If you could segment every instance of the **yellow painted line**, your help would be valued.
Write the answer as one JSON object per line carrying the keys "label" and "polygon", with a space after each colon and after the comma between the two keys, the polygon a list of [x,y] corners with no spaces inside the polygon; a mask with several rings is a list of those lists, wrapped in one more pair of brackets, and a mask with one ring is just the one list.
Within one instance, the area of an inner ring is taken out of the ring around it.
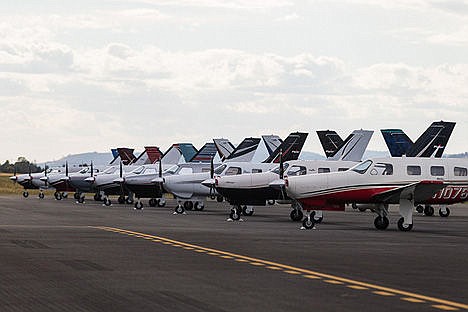
{"label": "yellow painted line", "polygon": [[323,273],[307,269],[300,268],[275,262],[237,254],[212,248],[208,248],[163,237],[136,232],[117,228],[102,226],[89,226],[92,228],[108,231],[118,231],[123,234],[130,235],[139,235],[143,237],[149,237],[154,239],[158,239],[162,241],[180,245],[186,250],[201,249],[220,254],[222,258],[229,259],[235,258],[248,260],[250,262],[259,262],[269,266],[279,267],[284,270],[293,270],[302,273],[304,275],[316,276],[325,279],[338,281],[345,284],[354,285],[365,287],[375,291],[413,298],[433,303],[436,303],[432,306],[440,309],[447,308],[456,308],[468,310],[468,304],[447,300],[406,291],[374,284],[337,276],[330,274]]}
{"label": "yellow painted line", "polygon": [[378,295],[385,296],[395,296],[395,294],[389,292],[381,291],[373,291],[373,293]]}
{"label": "yellow painted line", "polygon": [[266,268],[273,270],[281,270],[281,268],[280,267],[272,266],[267,266]]}
{"label": "yellow painted line", "polygon": [[208,252],[208,255],[216,256],[220,255],[218,253],[210,252]]}
{"label": "yellow painted line", "polygon": [[196,251],[194,252],[202,253],[206,253],[206,251],[204,250],[198,249],[193,251]]}
{"label": "yellow painted line", "polygon": [[264,266],[264,264],[259,262],[250,262],[251,265],[258,266]]}
{"label": "yellow painted line", "polygon": [[302,273],[292,270],[284,270],[284,272],[290,274],[294,275],[298,275]]}
{"label": "yellow painted line", "polygon": [[152,239],[153,242],[161,242],[161,240],[157,239]]}
{"label": "yellow painted line", "polygon": [[320,279],[322,278],[315,275],[303,275],[303,277],[310,279]]}
{"label": "yellow painted line", "polygon": [[235,261],[243,263],[248,262],[247,260],[243,259],[235,259]]}
{"label": "yellow painted line", "polygon": [[452,307],[451,306],[443,305],[433,305],[432,307],[442,310],[447,311],[455,311],[460,309]]}
{"label": "yellow painted line", "polygon": [[414,298],[408,297],[404,297],[400,299],[402,300],[414,303],[425,303],[425,301]]}
{"label": "yellow painted line", "polygon": [[[347,287],[352,289],[359,290],[368,290],[369,288],[364,287],[357,285],[348,285]],[[415,300],[417,300],[416,298]]]}
{"label": "yellow painted line", "polygon": [[324,280],[324,282],[337,285],[344,284],[343,282],[331,279],[326,279],[328,280]]}

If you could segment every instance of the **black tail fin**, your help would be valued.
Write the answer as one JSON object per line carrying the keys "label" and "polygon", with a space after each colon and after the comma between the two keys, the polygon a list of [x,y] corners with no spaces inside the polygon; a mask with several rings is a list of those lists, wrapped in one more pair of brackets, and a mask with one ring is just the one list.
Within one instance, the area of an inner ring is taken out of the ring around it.
{"label": "black tail fin", "polygon": [[[295,132],[290,134],[284,141],[263,163],[280,163],[281,153],[283,161],[297,160],[302,149],[306,139],[308,135],[308,133]],[[279,152],[282,151],[282,153]]]}
{"label": "black tail fin", "polygon": [[412,140],[400,129],[382,129],[381,132],[392,157],[401,157],[402,155],[406,155],[413,145]]}
{"label": "black tail fin", "polygon": [[259,144],[260,144],[260,138],[245,138],[235,149],[227,158],[226,161],[230,161],[247,162],[251,161],[254,156]]}
{"label": "black tail fin", "polygon": [[[115,154],[114,150],[112,150],[114,157],[115,158],[111,161],[110,165],[112,165],[118,162],[118,161],[122,161],[124,165],[127,165],[131,163],[136,160],[136,156],[133,154],[134,150],[135,149],[125,148],[117,148]],[[116,153],[119,156],[115,157]]]}
{"label": "black tail fin", "polygon": [[447,143],[451,135],[454,128],[455,124],[454,122],[447,122],[442,121],[438,122],[433,122],[429,128],[419,137],[408,152],[406,156],[413,157],[435,157],[440,158],[444,151]]}
{"label": "black tail fin", "polygon": [[231,142],[227,139],[219,138],[221,139],[213,139],[213,141],[215,145],[221,160],[222,161],[223,161],[232,154],[235,149],[235,148]]}
{"label": "black tail fin", "polygon": [[262,138],[269,154],[270,156],[283,142],[283,141],[279,136],[275,135],[263,135]]}
{"label": "black tail fin", "polygon": [[191,162],[199,162],[208,163],[210,162],[212,157],[215,157],[217,151],[216,147],[214,143],[206,143],[194,156],[190,161]]}
{"label": "black tail fin", "polygon": [[340,148],[344,145],[344,141],[341,138],[335,131],[329,130],[320,130],[322,131],[317,131],[317,134],[324,150],[324,152],[327,158],[334,156]]}

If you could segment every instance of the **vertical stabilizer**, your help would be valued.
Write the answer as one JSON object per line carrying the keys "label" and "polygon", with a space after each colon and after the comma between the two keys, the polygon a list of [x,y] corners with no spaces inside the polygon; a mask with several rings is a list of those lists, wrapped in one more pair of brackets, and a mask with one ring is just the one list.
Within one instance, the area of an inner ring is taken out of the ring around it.
{"label": "vertical stabilizer", "polygon": [[245,138],[236,148],[226,159],[226,161],[246,162],[250,162],[253,158],[258,147],[260,143],[260,138]]}
{"label": "vertical stabilizer", "polygon": [[321,131],[317,131],[317,134],[321,143],[322,147],[327,158],[334,156],[342,146],[343,146],[344,142],[340,136],[334,131],[330,130],[319,130]]}
{"label": "vertical stabilizer", "polygon": [[126,148],[117,148],[117,149],[120,159],[124,165],[126,165],[130,164],[134,161],[136,160],[136,156],[133,154],[134,150],[135,149]]}
{"label": "vertical stabilizer", "polygon": [[278,148],[263,162],[266,163],[280,163],[280,150],[282,153],[282,160],[284,161],[297,160],[302,149],[306,139],[308,135],[308,133],[295,132],[290,134]]}
{"label": "vertical stabilizer", "polygon": [[392,157],[401,157],[402,155],[406,155],[413,145],[412,140],[400,129],[382,129],[381,132]]}
{"label": "vertical stabilizer", "polygon": [[211,158],[214,158],[217,152],[216,147],[214,143],[206,143],[193,157],[190,161],[191,162],[201,162],[205,163],[208,162],[208,164],[211,160]]}
{"label": "vertical stabilizer", "polygon": [[276,135],[263,135],[262,138],[267,149],[269,155],[273,154],[274,151],[283,143],[282,139],[278,136]]}
{"label": "vertical stabilizer", "polygon": [[455,124],[454,122],[447,122],[442,121],[438,122],[433,122],[429,128],[419,137],[408,152],[407,155],[409,157],[435,157],[440,158],[444,151],[447,143],[451,135],[454,128]]}
{"label": "vertical stabilizer", "polygon": [[361,161],[364,153],[366,149],[373,134],[373,131],[369,130],[355,130],[345,140],[343,145],[333,156],[328,158],[328,160],[355,161]]}
{"label": "vertical stabilizer", "polygon": [[232,154],[232,153],[235,149],[234,145],[227,139],[219,138],[221,139],[213,139],[213,141],[215,145],[219,155],[221,161],[224,161],[228,156]]}
{"label": "vertical stabilizer", "polygon": [[179,143],[177,144],[173,144],[164,154],[162,158],[162,164],[167,165],[173,165],[190,161],[194,156],[197,152],[196,148],[190,143]]}

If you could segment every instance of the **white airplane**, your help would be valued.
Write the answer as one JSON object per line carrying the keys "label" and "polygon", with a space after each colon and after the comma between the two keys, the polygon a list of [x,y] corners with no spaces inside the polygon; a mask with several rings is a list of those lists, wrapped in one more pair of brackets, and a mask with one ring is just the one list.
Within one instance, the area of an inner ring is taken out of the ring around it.
{"label": "white airplane", "polygon": [[[248,173],[232,176],[217,176],[214,181],[209,179],[202,182],[205,186],[209,186],[213,184],[217,192],[226,198],[236,212],[231,214],[232,220],[239,220],[241,212],[245,215],[252,215],[254,210],[252,206],[265,206],[267,202],[274,201],[290,202],[281,189],[271,187],[270,183],[276,180],[280,177],[280,171],[284,172],[284,177],[291,176],[340,171],[344,171],[352,167],[361,160],[364,153],[372,136],[373,131],[365,130],[356,130],[344,141],[333,131],[328,130],[326,131],[317,131],[320,140],[323,148],[326,154],[329,158],[326,160],[313,160],[309,161],[297,160],[286,161],[282,169],[278,166],[270,171],[259,173]],[[290,216],[293,221],[298,221],[302,220],[303,215],[301,210],[294,206]],[[316,222],[320,222],[324,217],[320,214],[315,214]]]}
{"label": "white airplane", "polygon": [[[178,201],[178,205],[175,209],[175,213],[183,213],[185,209],[190,210],[195,206],[199,211],[204,205],[204,199],[209,196],[213,197],[217,195],[212,184],[202,184],[202,182],[215,176],[220,176],[239,175],[243,173],[258,173],[268,171],[277,166],[281,150],[285,151],[282,157],[287,160],[297,159],[306,139],[308,134],[296,132],[290,134],[282,144],[262,163],[253,163],[246,161],[234,161],[235,159],[228,159],[221,165],[214,169],[214,164],[211,172],[204,172],[185,175],[183,174],[169,176],[163,178],[163,186],[165,190],[173,194]],[[231,214],[231,218],[236,219],[238,211],[232,209]],[[255,150],[250,150],[252,157]],[[181,204],[184,200],[184,205]]]}
{"label": "white airplane", "polygon": [[[398,228],[402,231],[410,231],[413,227],[413,208],[418,205],[435,204],[444,205],[441,209],[447,209],[445,205],[466,201],[468,196],[468,159],[404,157],[401,158],[378,158],[366,160],[347,171],[315,175],[291,176],[283,180],[285,190],[287,195],[294,200],[303,210],[307,211],[303,224],[304,228],[309,229],[314,226],[314,220],[310,214],[310,210],[327,210],[344,211],[346,203],[355,202],[368,205],[367,207],[378,214],[373,223],[377,229],[384,230],[389,226],[388,213],[388,204],[398,204],[401,217],[398,221]],[[282,181],[274,181],[273,184],[278,185]]]}

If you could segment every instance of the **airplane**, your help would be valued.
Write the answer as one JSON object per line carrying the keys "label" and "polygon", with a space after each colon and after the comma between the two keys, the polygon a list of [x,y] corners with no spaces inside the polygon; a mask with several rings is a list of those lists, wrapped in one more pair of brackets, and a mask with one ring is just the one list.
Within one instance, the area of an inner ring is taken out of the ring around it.
{"label": "airplane", "polygon": [[[263,163],[254,163],[246,161],[241,162],[228,159],[223,163],[216,167],[212,165],[212,169],[208,172],[195,173],[187,175],[182,174],[169,176],[163,178],[163,186],[166,191],[173,194],[178,201],[178,205],[175,209],[175,213],[184,213],[185,209],[190,210],[196,206],[203,206],[204,198],[209,196],[213,198],[216,194],[214,187],[209,184],[205,186],[202,182],[215,176],[239,175],[243,173],[258,173],[267,171],[277,166],[280,159],[280,151],[285,151],[282,154],[283,159],[289,160],[293,160],[297,159],[307,137],[307,133],[294,132],[289,135]],[[231,214],[236,217],[238,210],[232,209]],[[182,207],[182,201],[185,201]]]}
{"label": "airplane", "polygon": [[[218,193],[226,198],[229,203],[233,206],[232,209],[238,212],[231,215],[233,220],[239,220],[241,213],[249,216],[253,214],[253,208],[250,206],[265,206],[268,201],[280,201],[284,203],[290,203],[290,201],[281,190],[270,186],[270,183],[278,179],[280,170],[284,171],[284,176],[302,175],[327,172],[342,171],[346,170],[354,166],[357,162],[361,161],[362,157],[373,134],[373,131],[365,130],[354,130],[344,142],[335,131],[325,130],[327,131],[316,131],[328,160],[292,160],[284,162],[282,169],[278,166],[269,171],[260,173],[246,173],[241,175],[217,177],[214,179],[208,179],[202,182],[205,186],[213,185]],[[293,221],[301,221],[303,216],[302,211],[293,205],[293,209],[290,216]],[[323,216],[316,214],[316,221],[322,220]]]}
{"label": "airplane", "polygon": [[[447,205],[466,201],[468,196],[468,159],[429,158],[415,157],[387,158],[370,159],[358,164],[347,171],[303,176],[289,176],[283,180],[282,187],[288,196],[294,200],[303,210],[307,211],[306,216],[303,221],[303,227],[309,229],[314,227],[314,220],[310,213],[311,210],[325,210],[344,211],[346,203],[355,202],[368,205],[368,208],[378,214],[373,223],[378,230],[385,230],[389,225],[388,214],[388,205],[393,204],[398,204],[401,217],[397,223],[399,231],[410,231],[413,227],[413,207],[419,205],[442,204],[445,210]],[[271,183],[276,186],[281,185],[281,181],[277,180]]]}
{"label": "airplane", "polygon": [[61,172],[63,170],[60,168],[47,168],[46,164],[46,169],[40,172],[32,173],[30,167],[28,173],[19,175],[16,174],[16,166],[15,168],[15,172],[13,176],[9,177],[10,180],[21,185],[24,189],[22,196],[25,198],[29,197],[29,193],[28,190],[33,189],[39,189],[38,199],[43,199],[45,196],[43,190],[51,188],[51,186],[46,182],[40,181],[43,176],[53,175]]}
{"label": "airplane", "polygon": [[[166,163],[166,157],[171,153],[169,149],[161,159],[162,167],[161,169],[159,163],[151,166],[146,166],[136,169],[121,179],[115,180],[115,182],[124,183],[126,188],[133,192],[138,200],[134,208],[141,209],[142,207],[141,198],[150,198],[149,205],[153,207],[157,205],[161,207],[165,206],[165,200],[163,196],[164,189],[161,186],[161,182],[156,182],[153,180],[162,178],[163,168],[165,176],[172,175],[193,173],[202,172],[209,172],[211,163],[206,161],[206,157],[201,158],[196,153],[185,159],[172,163],[171,167],[164,170]],[[259,143],[256,139],[247,138],[236,148],[226,139],[214,139],[213,141],[216,149],[221,159],[233,159],[244,160],[253,157],[254,153],[257,148]],[[208,144],[211,153],[210,160],[215,156],[211,144]],[[171,148],[181,148],[180,144],[171,146]],[[202,209],[203,205],[197,204],[196,207]],[[200,153],[206,154],[202,147]]]}

